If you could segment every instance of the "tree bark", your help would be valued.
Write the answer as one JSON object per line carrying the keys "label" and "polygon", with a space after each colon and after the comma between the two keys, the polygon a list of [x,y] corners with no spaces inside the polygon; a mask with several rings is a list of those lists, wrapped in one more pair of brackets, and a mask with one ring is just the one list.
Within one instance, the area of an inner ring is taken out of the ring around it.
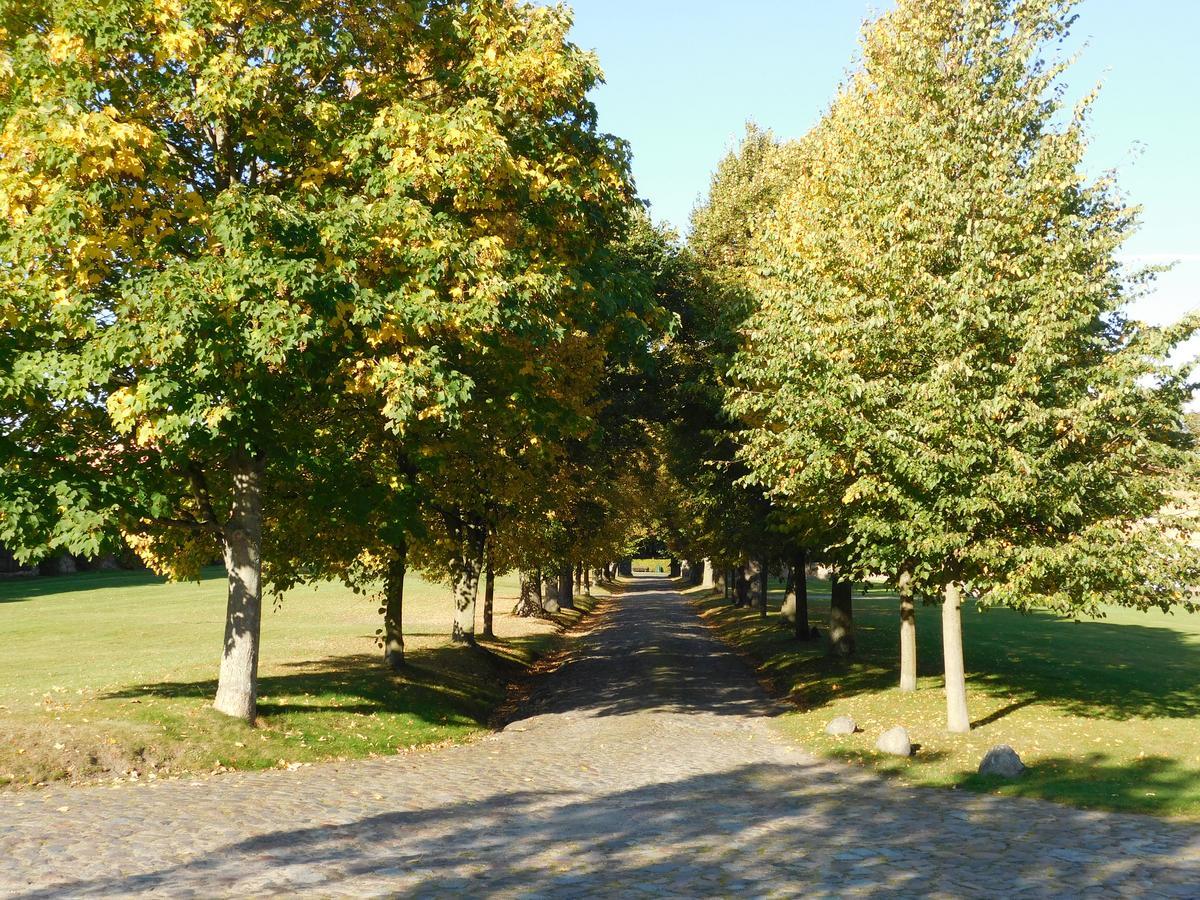
{"label": "tree bark", "polygon": [[520,574],[520,593],[519,598],[513,610],[514,615],[521,617],[539,617],[545,614],[540,593],[540,575],[535,571],[524,570]]}
{"label": "tree bark", "polygon": [[900,690],[904,692],[912,692],[917,690],[917,653],[915,617],[915,607],[911,585],[911,572],[903,571],[898,578],[898,589],[900,600]]}
{"label": "tree bark", "polygon": [[835,656],[849,656],[855,651],[855,640],[853,626],[852,597],[852,582],[840,578],[834,573],[832,577],[831,590],[830,648]]}
{"label": "tree bark", "polygon": [[571,564],[567,562],[561,570],[559,576],[559,597],[558,601],[561,607],[570,609],[574,609],[573,590],[573,573]]}
{"label": "tree bark", "polygon": [[387,571],[385,583],[384,642],[384,659],[387,666],[394,671],[400,671],[404,665],[403,610],[403,598],[407,559],[407,546],[402,542],[395,549]]}
{"label": "tree bark", "polygon": [[967,733],[971,730],[967,705],[961,621],[962,590],[956,583],[949,583],[945,586],[942,616],[942,623],[945,689],[947,704],[947,729],[954,733]]}
{"label": "tree bark", "polygon": [[257,677],[261,623],[261,545],[262,529],[261,492],[261,461],[240,453],[233,462],[232,504],[229,520],[224,530],[223,555],[227,576],[227,609],[222,657],[214,706],[219,712],[253,723],[256,717]]}
{"label": "tree bark", "polygon": [[805,548],[801,547],[796,550],[789,567],[795,613],[794,624],[794,637],[799,640],[809,640],[811,636],[811,630],[809,624],[809,619],[806,572],[807,568],[807,553]]}
{"label": "tree bark", "polygon": [[483,638],[488,639],[494,639],[494,612],[495,574],[491,550],[489,546],[486,553],[485,584],[483,616]]}
{"label": "tree bark", "polygon": [[712,590],[715,586],[715,571],[711,559],[705,558],[702,563],[703,568],[701,586],[705,589]]}
{"label": "tree bark", "polygon": [[453,643],[475,644],[475,623],[477,598],[485,536],[484,529],[469,523],[462,526],[459,538],[460,549],[453,576],[455,604],[455,614],[451,637]]}
{"label": "tree bark", "polygon": [[584,566],[582,562],[577,562],[575,565],[574,584],[575,592],[578,593],[582,591],[583,585]]}
{"label": "tree bark", "polygon": [[585,596],[591,597],[592,579],[592,571],[589,567],[585,565],[583,571],[583,588]]}

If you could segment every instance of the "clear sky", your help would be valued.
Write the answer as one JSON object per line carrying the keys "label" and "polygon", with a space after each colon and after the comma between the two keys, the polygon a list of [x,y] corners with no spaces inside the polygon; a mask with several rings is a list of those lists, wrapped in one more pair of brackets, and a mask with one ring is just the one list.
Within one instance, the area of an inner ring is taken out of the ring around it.
{"label": "clear sky", "polygon": [[[573,0],[576,44],[597,51],[608,81],[594,94],[604,129],[631,141],[638,191],[651,202],[653,216],[685,231],[690,210],[707,189],[713,167],[751,119],[784,138],[802,135],[820,117],[854,58],[861,21],[891,4],[864,0]],[[1142,229],[1126,247],[1138,261],[1180,261],[1136,311],[1154,322],[1170,321],[1200,303],[1200,65],[1196,56],[1200,30],[1200,0],[1083,0],[1071,45],[1082,54],[1067,78],[1073,97],[1103,83],[1092,121],[1089,169],[1117,168],[1122,189],[1144,208]]]}

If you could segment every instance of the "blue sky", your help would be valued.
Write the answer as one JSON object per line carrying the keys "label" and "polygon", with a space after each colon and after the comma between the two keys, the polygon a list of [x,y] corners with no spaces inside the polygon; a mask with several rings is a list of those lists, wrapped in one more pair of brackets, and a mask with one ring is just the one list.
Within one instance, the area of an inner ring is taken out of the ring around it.
{"label": "blue sky", "polygon": [[[712,168],[750,119],[786,138],[801,135],[819,118],[854,59],[862,19],[888,7],[890,3],[845,0],[575,0],[575,42],[598,53],[608,81],[594,94],[604,129],[631,141],[638,189],[651,202],[653,215],[684,231],[691,207],[706,192]],[[1093,115],[1088,165],[1094,172],[1116,167],[1123,190],[1144,208],[1142,230],[1126,245],[1132,261],[1180,262],[1137,307],[1138,314],[1154,322],[1170,321],[1200,303],[1200,73],[1195,46],[1200,36],[1200,0],[1082,0],[1071,46],[1082,54],[1066,78],[1075,97],[1101,82],[1103,87]]]}

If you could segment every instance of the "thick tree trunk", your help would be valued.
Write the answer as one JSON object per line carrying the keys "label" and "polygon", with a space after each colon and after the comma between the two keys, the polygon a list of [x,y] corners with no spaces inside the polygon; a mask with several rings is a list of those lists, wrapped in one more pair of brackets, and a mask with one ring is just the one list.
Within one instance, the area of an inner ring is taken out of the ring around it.
{"label": "thick tree trunk", "polygon": [[853,626],[852,597],[852,582],[839,578],[835,573],[832,577],[831,592],[830,651],[837,656],[849,656],[855,651],[855,640]]}
{"label": "thick tree trunk", "polygon": [[675,558],[671,558],[669,562],[669,576],[672,578],[678,578],[681,574],[681,561]]}
{"label": "thick tree trunk", "polygon": [[577,562],[575,565],[575,572],[574,576],[575,582],[575,593],[577,594],[582,591],[583,587],[584,571],[584,566],[582,562]]}
{"label": "thick tree trunk", "polygon": [[485,536],[484,529],[469,524],[463,526],[460,538],[460,550],[453,575],[455,606],[455,614],[451,637],[453,643],[475,644],[475,625],[477,598]]}
{"label": "thick tree trunk", "polygon": [[789,568],[794,611],[794,637],[799,640],[809,640],[811,636],[811,630],[809,624],[809,619],[806,572],[807,568],[807,553],[805,548],[798,548],[795,552]]}
{"label": "thick tree trunk", "polygon": [[574,609],[573,590],[573,576],[572,567],[568,562],[561,570],[559,576],[559,596],[558,601],[561,607],[570,609]]}
{"label": "thick tree trunk", "polygon": [[765,620],[767,616],[768,599],[769,591],[769,569],[768,562],[765,558],[760,562],[759,581],[760,618]]}
{"label": "thick tree trunk", "polygon": [[488,639],[494,639],[494,611],[495,577],[492,555],[489,547],[486,557],[485,586],[483,616],[483,638]]}
{"label": "thick tree trunk", "polygon": [[407,548],[405,544],[401,544],[396,547],[386,575],[385,584],[384,630],[384,659],[387,666],[394,671],[400,671],[404,665],[403,610],[403,596],[407,562]]}
{"label": "thick tree trunk", "polygon": [[962,591],[959,585],[950,583],[945,586],[942,616],[943,647],[948,731],[956,733],[966,733],[970,731],[970,722],[967,705],[961,622]]}
{"label": "thick tree trunk", "polygon": [[232,506],[229,521],[224,530],[223,555],[228,580],[227,607],[223,650],[214,707],[220,712],[252,723],[256,718],[257,678],[261,621],[261,544],[262,524],[261,501],[261,467],[258,460],[240,455],[233,467]]}
{"label": "thick tree trunk", "polygon": [[911,585],[911,573],[906,571],[900,573],[898,580],[898,589],[900,600],[900,690],[904,692],[914,692],[917,688],[917,647],[916,640],[915,607]]}
{"label": "thick tree trunk", "polygon": [[715,576],[715,571],[711,559],[705,558],[702,563],[703,568],[701,586],[706,589],[710,590],[714,589],[716,581]]}

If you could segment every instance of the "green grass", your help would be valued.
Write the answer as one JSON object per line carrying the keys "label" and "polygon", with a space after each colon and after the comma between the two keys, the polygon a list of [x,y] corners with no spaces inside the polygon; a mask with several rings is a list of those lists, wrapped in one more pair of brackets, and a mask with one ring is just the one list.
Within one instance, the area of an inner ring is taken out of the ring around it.
{"label": "green grass", "polygon": [[[781,728],[820,753],[864,764],[912,784],[937,785],[1049,799],[1081,806],[1200,819],[1200,615],[1143,613],[1113,607],[1105,619],[1076,622],[1046,613],[964,609],[964,636],[972,730],[968,736],[947,734],[941,672],[940,607],[918,608],[919,691],[910,695],[898,691],[898,601],[895,594],[873,585],[866,598],[856,585],[854,603],[858,649],[852,662],[828,658],[823,642],[796,642],[774,609],[764,623],[756,611],[732,609],[720,596],[696,595],[706,619],[756,663],[764,677],[798,706],[780,718]],[[978,776],[976,769],[987,748],[1004,743],[1012,745],[1030,768],[1020,780],[1012,782]],[[905,725],[918,749],[910,760],[879,756],[873,749],[878,733],[896,724]],[[825,634],[829,605],[829,583],[811,580],[810,618]],[[828,720],[841,713],[853,715],[863,731],[838,739],[823,734]],[[771,603],[777,608],[783,592],[776,586]]]}
{"label": "green grass", "polygon": [[482,730],[506,693],[506,685],[561,641],[560,628],[581,614],[565,610],[555,623],[509,616],[518,588],[515,577],[497,579],[496,640],[472,649],[449,645],[452,606],[447,588],[409,576],[405,598],[407,670],[398,677],[384,670],[374,636],[379,625],[378,602],[332,584],[296,590],[264,613],[258,724],[252,728],[210,710],[222,637],[225,585],[222,570],[210,569],[198,584],[168,584],[147,573],[118,572],[0,581],[0,632],[5,638],[0,660],[0,785],[19,786],[61,780],[161,777],[226,769],[253,769],[394,753],[439,742],[463,740]]}

